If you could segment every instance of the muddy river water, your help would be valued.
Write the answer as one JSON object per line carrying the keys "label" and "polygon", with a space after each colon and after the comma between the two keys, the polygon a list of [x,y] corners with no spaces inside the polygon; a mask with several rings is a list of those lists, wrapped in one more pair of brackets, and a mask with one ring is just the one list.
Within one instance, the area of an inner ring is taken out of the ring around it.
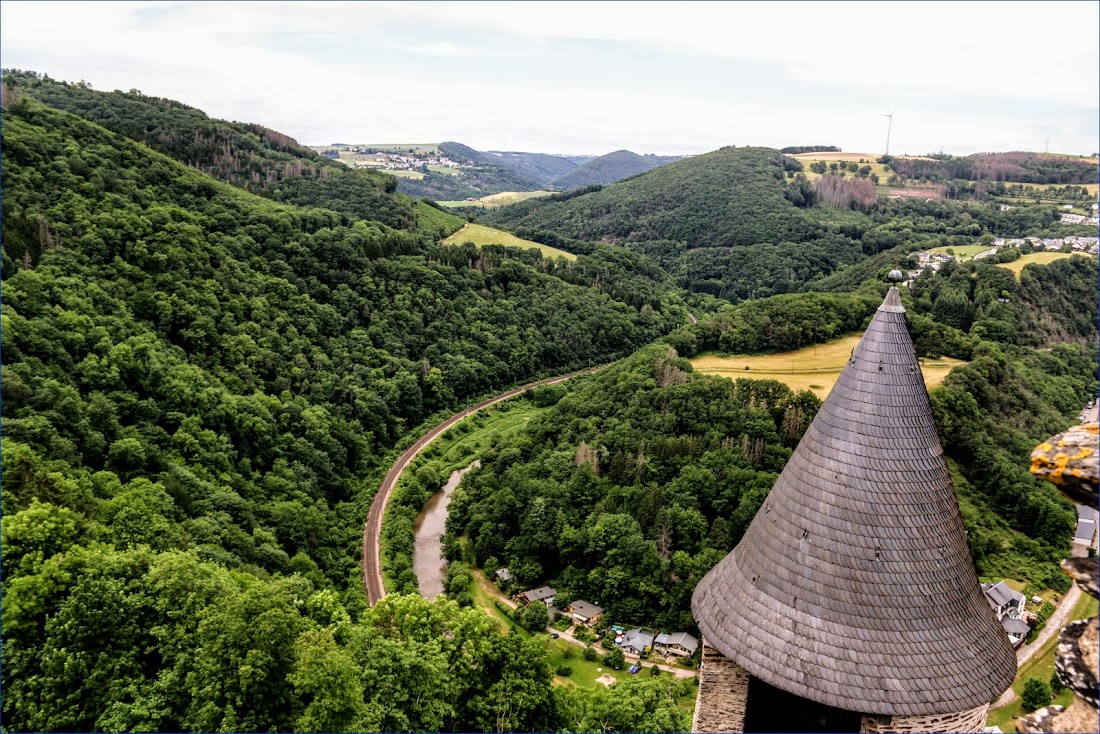
{"label": "muddy river water", "polygon": [[442,556],[441,539],[444,534],[449,505],[453,492],[467,472],[480,465],[480,461],[474,461],[471,465],[452,473],[441,491],[432,496],[416,519],[414,527],[413,569],[417,576],[420,595],[430,600],[444,591],[444,584],[446,577],[448,564]]}

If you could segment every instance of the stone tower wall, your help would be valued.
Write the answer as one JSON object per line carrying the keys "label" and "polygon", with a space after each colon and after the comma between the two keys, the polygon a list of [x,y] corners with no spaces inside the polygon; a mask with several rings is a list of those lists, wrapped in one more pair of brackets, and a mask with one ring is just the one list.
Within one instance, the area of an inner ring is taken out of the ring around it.
{"label": "stone tower wall", "polygon": [[692,728],[692,732],[743,732],[746,706],[750,676],[748,672],[702,641],[703,647],[699,678],[699,686]]}
{"label": "stone tower wall", "polygon": [[[750,674],[734,662],[724,657],[718,650],[707,645],[704,638],[699,680],[699,687],[692,727],[692,732],[744,732]],[[957,732],[976,733],[984,730],[988,709],[988,704],[958,713],[920,716],[900,716],[863,714],[860,733],[883,734],[887,732],[906,734],[921,732]]]}
{"label": "stone tower wall", "polygon": [[973,733],[982,732],[985,727],[988,708],[988,703],[970,710],[952,714],[917,716],[863,715],[860,732],[873,733],[895,732],[899,733],[922,732],[960,732]]}

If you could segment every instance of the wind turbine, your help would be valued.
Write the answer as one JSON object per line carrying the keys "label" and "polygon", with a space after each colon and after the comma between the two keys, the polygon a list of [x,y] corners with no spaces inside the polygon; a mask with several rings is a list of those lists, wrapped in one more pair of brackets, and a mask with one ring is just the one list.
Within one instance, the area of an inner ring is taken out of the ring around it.
{"label": "wind turbine", "polygon": [[889,114],[884,114],[880,113],[880,116],[888,117],[888,133],[887,135],[885,155],[889,155],[889,145],[890,135],[892,127],[892,119],[898,108],[895,108],[895,110]]}

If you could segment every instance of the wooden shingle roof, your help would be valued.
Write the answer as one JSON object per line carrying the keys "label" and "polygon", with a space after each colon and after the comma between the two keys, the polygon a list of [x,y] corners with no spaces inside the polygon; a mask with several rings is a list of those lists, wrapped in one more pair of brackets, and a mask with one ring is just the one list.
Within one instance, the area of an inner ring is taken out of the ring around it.
{"label": "wooden shingle roof", "polygon": [[693,594],[692,610],[707,643],[763,681],[794,694],[832,706],[867,714],[925,715],[960,712],[992,701],[1013,682],[1017,662],[1007,636],[984,598],[967,545],[965,530],[897,289],[892,287],[835,385],[737,547],[704,577]]}

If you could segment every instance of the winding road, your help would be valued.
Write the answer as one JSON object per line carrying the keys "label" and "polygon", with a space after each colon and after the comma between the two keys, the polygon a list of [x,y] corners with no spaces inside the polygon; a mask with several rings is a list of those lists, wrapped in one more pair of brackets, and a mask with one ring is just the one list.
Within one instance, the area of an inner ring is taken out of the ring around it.
{"label": "winding road", "polygon": [[445,420],[422,437],[402,454],[386,474],[371,504],[363,530],[362,561],[363,584],[366,590],[369,604],[373,606],[386,594],[380,562],[380,536],[382,523],[388,500],[402,473],[419,453],[441,434],[473,413],[484,408],[516,396],[530,388],[562,382],[577,376],[594,372],[606,366],[601,366],[574,372],[525,384],[475,404]]}

